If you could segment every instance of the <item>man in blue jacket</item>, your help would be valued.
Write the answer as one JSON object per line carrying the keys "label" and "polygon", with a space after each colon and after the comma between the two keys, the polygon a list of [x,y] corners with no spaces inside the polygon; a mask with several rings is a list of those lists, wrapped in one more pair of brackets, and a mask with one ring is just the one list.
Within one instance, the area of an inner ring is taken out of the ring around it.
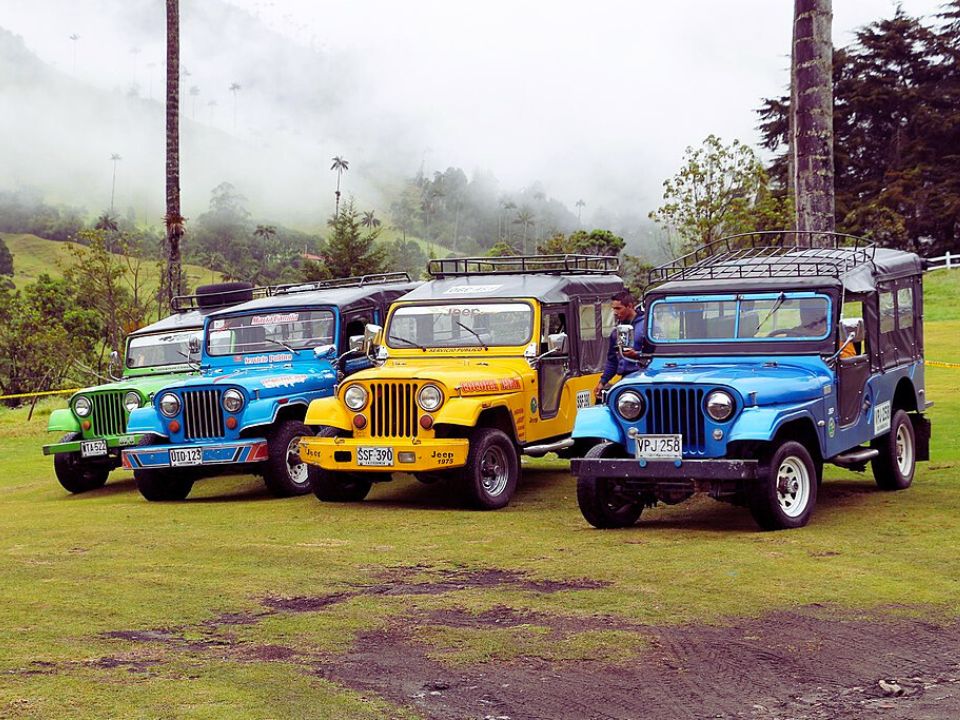
{"label": "man in blue jacket", "polygon": [[616,328],[610,336],[606,363],[600,379],[594,390],[595,397],[599,399],[601,391],[606,388],[611,379],[617,375],[622,376],[635,371],[640,367],[636,361],[640,355],[645,336],[645,329],[644,314],[642,306],[638,307],[636,299],[629,290],[622,290],[612,297],[612,308],[618,325],[625,324],[632,324],[634,328],[634,342],[632,348],[624,348],[621,355],[617,349],[617,333]]}

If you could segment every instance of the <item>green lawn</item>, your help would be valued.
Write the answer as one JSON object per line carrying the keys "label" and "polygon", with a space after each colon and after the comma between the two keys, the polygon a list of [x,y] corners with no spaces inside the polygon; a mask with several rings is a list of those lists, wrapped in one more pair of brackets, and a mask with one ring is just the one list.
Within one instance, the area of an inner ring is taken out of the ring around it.
{"label": "green lawn", "polygon": [[[960,468],[960,369],[928,368],[927,380],[934,434],[931,462],[920,465],[913,488],[899,493],[877,492],[872,477],[830,468],[811,525],[799,531],[759,533],[746,510],[704,499],[646,512],[637,527],[619,531],[593,531],[577,511],[574,479],[560,461],[540,461],[526,465],[525,481],[511,507],[496,513],[463,512],[443,487],[421,485],[409,478],[375,488],[366,502],[356,505],[319,504],[312,496],[275,501],[252,476],[202,481],[184,503],[152,504],[141,500],[128,473],[118,472],[104,489],[85,496],[69,496],[56,484],[49,459],[40,454],[47,414],[62,401],[44,400],[28,424],[25,410],[0,412],[0,718],[406,717],[405,712],[325,680],[314,669],[337,660],[363,631],[393,625],[412,626],[432,657],[449,666],[530,656],[554,661],[595,657],[617,662],[643,651],[643,641],[614,629],[573,629],[558,639],[536,619],[516,629],[459,627],[435,620],[439,611],[459,610],[470,615],[504,608],[579,622],[604,615],[646,625],[711,622],[818,604],[830,613],[892,612],[954,619],[960,612],[960,521],[956,508]],[[928,300],[927,355],[956,362],[960,307],[941,298],[956,296],[960,273],[932,282],[942,294]],[[548,592],[545,580],[561,584]]]}
{"label": "green lawn", "polygon": [[[16,287],[21,288],[33,282],[43,273],[55,276],[61,275],[61,267],[73,260],[68,248],[74,243],[52,241],[30,234],[20,234],[0,233],[0,237],[4,240],[13,256],[14,268],[13,280]],[[220,282],[220,274],[195,265],[184,265],[187,285],[191,289],[201,284]],[[144,261],[146,284],[148,291],[155,291],[159,284],[160,270],[160,263],[155,261]]]}

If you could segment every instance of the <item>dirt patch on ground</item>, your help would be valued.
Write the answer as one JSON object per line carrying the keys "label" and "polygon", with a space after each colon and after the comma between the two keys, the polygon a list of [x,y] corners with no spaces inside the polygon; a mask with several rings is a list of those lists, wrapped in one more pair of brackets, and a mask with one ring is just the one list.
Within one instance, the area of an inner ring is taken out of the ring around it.
{"label": "dirt patch on ground", "polygon": [[[406,625],[363,634],[349,653],[317,668],[317,675],[409,708],[428,718],[504,718],[603,719],[639,717],[824,720],[882,717],[888,720],[960,718],[960,625],[940,626],[917,620],[876,621],[824,619],[820,608],[814,612],[781,613],[724,627],[648,628],[642,631],[652,646],[634,662],[619,666],[589,661],[549,663],[533,658],[452,668],[430,659]],[[434,619],[455,622],[517,623],[531,616],[496,609],[481,616],[450,615]]]}

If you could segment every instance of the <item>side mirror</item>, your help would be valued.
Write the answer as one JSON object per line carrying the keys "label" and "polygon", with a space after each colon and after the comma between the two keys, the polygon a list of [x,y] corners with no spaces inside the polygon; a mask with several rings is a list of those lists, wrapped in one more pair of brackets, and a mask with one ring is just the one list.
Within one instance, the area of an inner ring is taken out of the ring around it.
{"label": "side mirror", "polygon": [[326,344],[315,347],[313,350],[314,357],[319,360],[322,359],[328,359],[336,356],[337,347],[333,344]]}
{"label": "side mirror", "polygon": [[547,337],[547,344],[548,352],[554,354],[565,354],[567,351],[567,342],[568,338],[567,333],[562,333],[549,334]]}
{"label": "side mirror", "polygon": [[863,318],[848,318],[840,320],[842,335],[842,341],[846,341],[849,337],[850,342],[858,343],[863,342],[865,335],[865,328]]}
{"label": "side mirror", "polygon": [[195,336],[191,336],[188,341],[188,350],[191,355],[199,354],[201,349],[200,342],[199,338]]}
{"label": "side mirror", "polygon": [[349,336],[348,342],[349,350],[353,352],[358,352],[363,350],[364,342],[364,335]]}
{"label": "side mirror", "polygon": [[381,344],[380,339],[383,327],[373,324],[368,324],[365,326],[362,344],[362,349],[365,355],[371,356],[377,353]]}
{"label": "side mirror", "polygon": [[108,372],[109,376],[113,379],[120,379],[122,372],[122,367],[120,355],[118,351],[115,350],[111,352],[109,357]]}
{"label": "side mirror", "polygon": [[626,324],[622,324],[617,326],[616,330],[617,334],[617,344],[620,349],[625,349],[632,348],[634,344],[634,337],[635,329],[633,325]]}

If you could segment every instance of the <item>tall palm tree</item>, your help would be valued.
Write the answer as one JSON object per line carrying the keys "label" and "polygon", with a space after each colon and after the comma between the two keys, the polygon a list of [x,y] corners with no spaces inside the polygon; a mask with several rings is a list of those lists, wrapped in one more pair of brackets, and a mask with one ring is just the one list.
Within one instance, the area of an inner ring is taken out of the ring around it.
{"label": "tall palm tree", "polygon": [[535,225],[536,221],[532,210],[526,206],[522,206],[518,212],[517,216],[512,223],[522,226],[522,254],[527,255],[527,232],[529,228]]}
{"label": "tall palm tree", "polygon": [[237,102],[238,94],[242,87],[239,83],[233,82],[229,87],[229,91],[233,94],[234,98],[234,102],[233,125],[234,132],[236,132],[237,120]]}
{"label": "tall palm tree", "polygon": [[73,43],[73,75],[76,76],[77,45],[77,41],[82,37],[76,33],[74,33],[69,36],[69,38]]}
{"label": "tall palm tree", "polygon": [[[832,232],[835,228],[835,200],[834,193],[832,47],[832,0],[795,0],[791,79],[792,117],[792,135],[794,139],[794,165],[797,230],[817,233]],[[808,236],[808,245],[829,245],[823,235]]]}
{"label": "tall palm tree", "polygon": [[581,218],[582,208],[587,205],[584,200],[580,199],[575,203],[578,210],[578,225],[581,224]]}
{"label": "tall palm tree", "polygon": [[380,220],[375,217],[375,211],[364,211],[360,224],[365,227],[370,228],[374,228],[378,227],[382,224]]}
{"label": "tall palm tree", "polygon": [[114,214],[114,206],[115,190],[117,166],[118,162],[123,159],[119,153],[113,153],[110,158],[113,163],[113,170],[111,194],[110,209],[110,214]]}
{"label": "tall palm tree", "polygon": [[195,112],[196,108],[196,98],[200,95],[200,90],[198,86],[194,85],[189,88],[189,93],[192,99],[191,113],[191,117],[194,121],[196,118]]}
{"label": "tall palm tree", "polygon": [[340,188],[342,174],[349,169],[349,162],[340,156],[335,156],[330,169],[337,172],[337,184],[335,194],[335,218],[339,216],[339,204],[341,195]]}
{"label": "tall palm tree", "polygon": [[165,223],[167,239],[167,264],[165,279],[167,307],[172,307],[173,297],[182,293],[182,267],[180,243],[185,231],[185,220],[180,213],[179,122],[179,0],[166,0],[167,18],[167,72],[166,95],[166,206]]}

